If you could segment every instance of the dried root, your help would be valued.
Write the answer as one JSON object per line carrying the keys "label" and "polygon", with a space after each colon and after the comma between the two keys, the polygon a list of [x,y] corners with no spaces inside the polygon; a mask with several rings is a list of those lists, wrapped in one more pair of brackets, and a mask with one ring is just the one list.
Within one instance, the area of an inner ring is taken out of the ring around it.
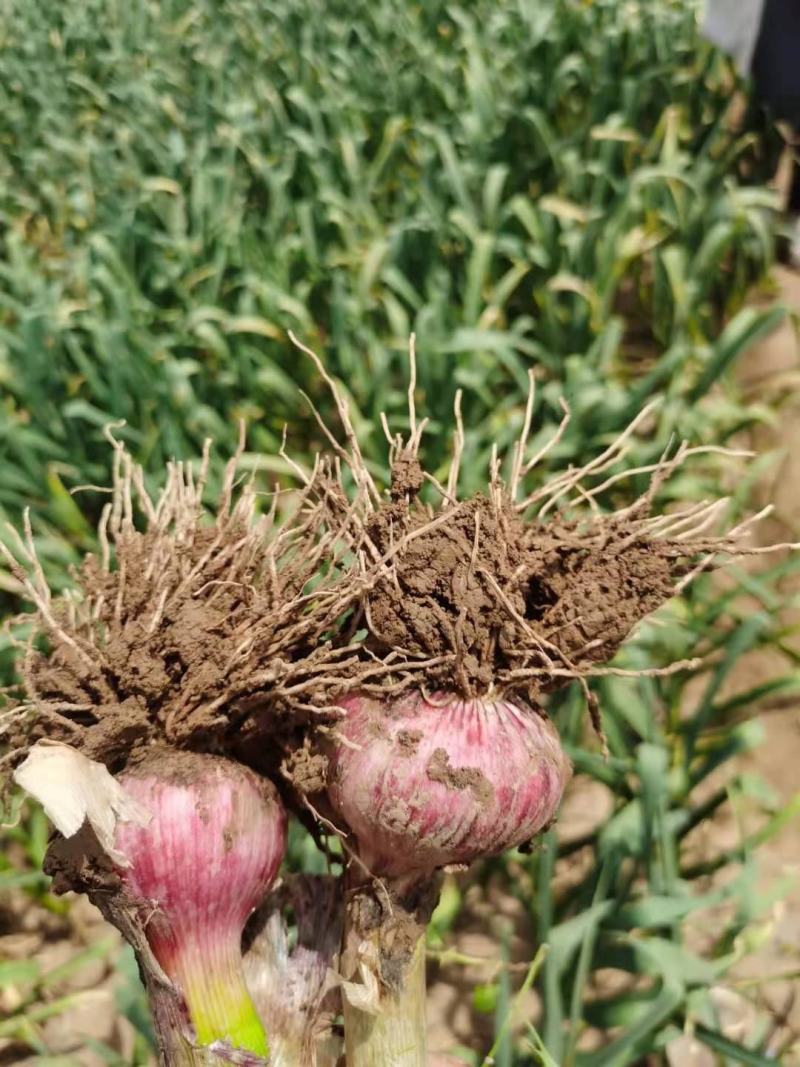
{"label": "dried root", "polygon": [[[543,695],[577,678],[583,687],[595,722],[598,714],[585,680],[598,674],[626,672],[601,666],[611,660],[634,626],[681,590],[694,576],[731,558],[760,551],[747,546],[747,533],[764,512],[722,535],[715,534],[728,504],[725,499],[690,505],[669,514],[652,516],[653,499],[663,483],[691,457],[706,453],[741,455],[722,448],[691,448],[684,444],[668,449],[657,464],[620,471],[634,436],[653,412],[654,403],[645,408],[606,450],[579,469],[568,469],[530,492],[524,486],[539,463],[562,439],[571,414],[562,400],[563,419],[549,442],[530,456],[528,445],[534,407],[533,373],[521,436],[507,460],[511,475],[504,481],[500,456],[493,454],[486,491],[459,500],[458,485],[464,442],[459,393],[456,398],[454,449],[446,486],[424,470],[418,455],[426,421],[418,421],[414,400],[415,354],[411,338],[408,438],[392,434],[384,417],[382,423],[389,445],[391,486],[381,495],[364,463],[346,403],[315,354],[294,340],[315,364],[333,392],[347,445],[339,444],[327,426],[324,431],[360,494],[348,528],[359,540],[354,549],[363,580],[359,623],[368,631],[351,685],[376,696],[416,685],[429,691],[454,689],[464,696],[509,696],[539,705]],[[617,482],[635,474],[650,474],[648,490],[634,503],[615,513],[602,513],[597,499]],[[426,482],[433,485],[439,499],[435,506],[422,501],[420,493]],[[338,490],[326,503],[344,515],[345,498]],[[697,665],[690,660],[648,673],[668,673]]]}
{"label": "dried root", "polygon": [[253,482],[236,485],[237,454],[227,466],[214,515],[207,514],[203,501],[209,462],[208,444],[196,474],[191,464],[170,463],[165,487],[155,501],[148,495],[141,470],[109,432],[114,452],[113,487],[99,525],[100,554],[87,557],[75,576],[75,590],[53,599],[37,559],[28,517],[14,555],[0,544],[8,564],[34,606],[32,633],[21,658],[25,697],[4,711],[2,726],[16,762],[40,736],[64,740],[119,771],[132,751],[157,739],[171,745],[247,754],[256,767],[268,757],[269,739],[329,704],[338,673],[354,652],[333,638],[359,588],[341,558],[354,541],[337,526],[348,523],[348,507],[339,508],[334,522],[324,486],[333,482],[326,463],[318,462],[288,518],[278,519],[278,492],[268,513],[258,517]]}
{"label": "dried root", "polygon": [[[607,449],[581,468],[566,470],[535,490],[525,488],[537,465],[560,440],[570,420],[568,407],[550,442],[530,456],[528,444],[534,408],[533,375],[521,436],[506,462],[511,474],[503,480],[501,457],[493,454],[486,491],[461,500],[457,488],[465,437],[457,394],[453,459],[445,486],[424,469],[418,455],[427,420],[418,418],[415,403],[416,358],[411,340],[408,438],[392,433],[384,417],[391,469],[390,486],[381,492],[364,460],[345,400],[315,354],[300,344],[332,391],[344,433],[344,445],[318,416],[333,453],[306,472],[282,447],[281,454],[300,482],[290,516],[278,515],[280,494],[274,493],[271,511],[259,516],[254,484],[236,482],[237,456],[228,464],[214,514],[203,507],[209,460],[207,446],[196,474],[191,464],[170,463],[165,487],[156,500],[147,493],[142,472],[109,431],[114,457],[113,487],[99,526],[100,554],[88,557],[75,576],[75,590],[53,599],[40,565],[27,516],[14,554],[0,544],[8,565],[34,606],[32,634],[20,657],[25,696],[0,713],[0,726],[16,762],[40,736],[66,741],[118,771],[134,749],[153,742],[227,753],[271,775],[279,771],[303,796],[316,792],[325,772],[315,747],[320,725],[335,731],[336,701],[355,688],[377,697],[410,689],[512,697],[538,706],[543,695],[577,678],[596,723],[598,712],[585,680],[618,669],[605,667],[633,627],[702,572],[729,557],[761,551],[745,545],[752,519],[721,536],[715,535],[727,502],[697,503],[666,515],[651,515],[654,496],[665,481],[692,455],[726,450],[678,446],[647,467],[619,471],[633,437],[653,410],[648,406]],[[651,475],[648,490],[629,507],[603,514],[596,500],[620,479],[642,473]],[[426,484],[439,496],[435,506],[422,500]]]}

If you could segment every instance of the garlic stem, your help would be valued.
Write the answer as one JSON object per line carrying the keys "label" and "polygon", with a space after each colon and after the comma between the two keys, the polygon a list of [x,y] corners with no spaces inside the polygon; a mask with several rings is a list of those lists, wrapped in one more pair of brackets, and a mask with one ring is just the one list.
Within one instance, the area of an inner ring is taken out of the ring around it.
{"label": "garlic stem", "polygon": [[183,946],[174,958],[171,970],[183,993],[199,1045],[209,1045],[216,1041],[226,1042],[234,1048],[249,1051],[266,1058],[269,1051],[265,1032],[244,982],[238,932],[227,938],[203,942],[195,941]]}
{"label": "garlic stem", "polygon": [[344,998],[344,1012],[346,1061],[349,1067],[427,1067],[427,1052],[425,946],[424,933],[418,940],[404,974],[401,987],[396,990],[381,989],[377,1015],[361,1010]]}
{"label": "garlic stem", "polygon": [[[185,1002],[175,987],[166,985],[158,978],[143,971],[154,1028],[159,1067],[222,1067],[231,1063],[230,1053],[208,1046],[199,1046],[187,1035]],[[266,1067],[267,1060],[255,1054],[237,1053],[236,1062],[245,1067]]]}

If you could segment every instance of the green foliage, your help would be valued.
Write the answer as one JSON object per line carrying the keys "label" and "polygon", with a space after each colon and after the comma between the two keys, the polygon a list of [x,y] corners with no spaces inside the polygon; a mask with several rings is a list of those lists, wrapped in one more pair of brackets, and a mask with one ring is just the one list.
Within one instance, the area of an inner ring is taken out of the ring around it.
{"label": "green foliage", "polygon": [[[36,959],[0,962],[0,994],[17,1005],[0,1020],[0,1041],[5,1052],[17,1051],[21,1058],[23,1048],[38,1054],[36,1061],[41,1067],[76,1067],[76,1058],[70,1055],[51,1056],[41,1028],[48,1020],[66,1013],[79,1006],[86,993],[76,992],[60,995],[54,987],[69,982],[70,976],[91,960],[107,957],[117,942],[111,937],[77,953],[64,964],[44,972]],[[151,1044],[147,1039],[149,1029],[143,991],[136,976],[131,985],[130,1001],[144,1014],[141,1020],[143,1029],[136,1037],[131,1057],[126,1058],[100,1042],[89,1038],[85,1048],[98,1054],[111,1067],[145,1067],[150,1061]],[[120,998],[120,1011],[124,1013],[128,1005],[128,999]]]}
{"label": "green foliage", "polygon": [[354,403],[367,457],[380,468],[386,460],[378,413],[402,410],[408,334],[416,329],[420,350],[419,393],[434,430],[427,457],[434,468],[445,456],[455,390],[463,386],[469,486],[481,479],[493,442],[506,446],[520,428],[528,367],[541,376],[536,425],[557,420],[561,393],[573,405],[575,424],[554,461],[571,460],[621,426],[655,391],[668,395],[653,450],[677,427],[685,436],[719,439],[747,416],[718,402],[714,413],[690,407],[769,319],[750,309],[719,330],[771,257],[770,194],[736,184],[740,166],[756,178],[771,160],[761,140],[729,132],[723,119],[733,86],[727,66],[697,41],[693,6],[681,0],[637,0],[620,17],[618,0],[477,0],[469,4],[328,3],[252,0],[84,0],[44,6],[29,0],[4,0],[0,52],[0,507],[13,517],[31,505],[42,554],[57,579],[74,549],[92,545],[92,525],[67,491],[78,483],[108,483],[108,448],[101,431],[110,420],[127,419],[123,435],[146,467],[156,471],[170,455],[195,455],[207,434],[229,452],[240,416],[249,419],[252,450],[273,455],[284,421],[306,451],[322,442],[296,391],[299,382],[328,414],[331,400],[309,363],[287,344],[287,327],[318,347]]}
{"label": "green foliage", "polygon": [[[772,196],[757,184],[774,163],[771,135],[732,132],[724,120],[733,85],[728,65],[697,40],[695,8],[680,0],[482,0],[397,4],[382,0],[62,0],[0,0],[0,511],[16,523],[28,505],[47,575],[58,588],[77,553],[93,547],[98,496],[71,497],[74,486],[109,482],[108,422],[128,420],[119,432],[155,479],[168,456],[192,457],[211,434],[224,455],[233,449],[239,417],[248,419],[249,463],[274,478],[288,475],[275,453],[285,421],[302,459],[323,443],[297,386],[329,417],[332,399],[308,362],[286,342],[289,327],[318,349],[351,401],[368,462],[383,473],[386,453],[378,415],[404,417],[408,333],[419,336],[418,404],[432,420],[426,460],[435,469],[446,462],[456,389],[464,389],[466,491],[482,483],[493,445],[508,449],[522,426],[530,367],[537,375],[534,448],[558,425],[562,395],[574,413],[571,426],[544,466],[586,461],[656,395],[661,401],[625,464],[652,463],[674,434],[717,445],[767,412],[741,406],[726,374],[742,350],[776,324],[781,311],[742,308],[744,293],[772,262]],[[542,995],[543,1017],[515,1045],[510,1039],[514,997],[506,972],[475,991],[474,1006],[497,1019],[494,1063],[592,1066],[663,1062],[665,1044],[689,1021],[722,1062],[765,1063],[761,1033],[737,1047],[721,1032],[707,990],[747,948],[761,907],[752,885],[753,853],[790,814],[767,808],[763,830],[718,855],[690,859],[690,833],[749,784],[740,776],[706,797],[708,775],[758,740],[743,715],[756,700],[797,685],[790,674],[734,698],[721,692],[737,659],[751,648],[786,645],[775,619],[777,574],[739,577],[763,610],[743,615],[734,590],[723,596],[702,583],[656,627],[642,628],[623,665],[648,667],[705,651],[717,654],[700,701],[686,717],[687,676],[603,679],[598,688],[611,754],[606,762],[586,739],[580,694],[567,693],[555,709],[579,774],[601,781],[613,797],[613,815],[601,829],[567,846],[552,831],[538,852],[486,864],[529,908],[543,952],[528,972]],[[57,906],[36,872],[46,838],[43,817],[34,813],[5,837],[27,851],[26,867],[0,860],[0,889],[24,889],[40,906]],[[710,959],[686,945],[686,926],[722,901],[734,909]],[[35,1013],[52,1008],[43,976],[29,969],[23,1009],[8,1025],[38,1050]],[[430,936],[443,952],[464,900],[450,883]],[[700,499],[716,472],[705,465],[675,480],[674,495]],[[598,970],[631,975],[630,987],[605,999],[587,995]],[[585,881],[561,893],[552,879],[579,853],[592,856]],[[307,836],[292,831],[291,861],[308,870],[323,863]],[[581,1051],[577,1042],[590,1025],[608,1040],[600,1052]],[[624,502],[642,488],[637,477],[616,484],[613,499]],[[141,1002],[132,991],[120,1006],[141,1027]],[[740,480],[731,512],[746,505],[750,482]],[[0,571],[0,588],[15,598],[15,579]],[[725,867],[728,878],[708,886],[708,876]]]}
{"label": "green foliage", "polygon": [[[754,696],[752,691],[727,700],[721,692],[740,656],[781,643],[780,625],[770,613],[770,585],[780,574],[773,572],[761,576],[760,611],[745,610],[731,594],[713,594],[711,583],[658,617],[660,626],[647,625],[619,661],[621,667],[642,668],[667,657],[704,656],[710,661],[689,675],[703,684],[700,698],[687,713],[687,675],[657,678],[606,677],[596,684],[610,749],[608,762],[585,750],[577,693],[563,698],[558,718],[565,737],[571,737],[576,767],[607,787],[613,796],[613,812],[603,825],[582,840],[564,847],[554,832],[528,866],[539,895],[531,912],[540,938],[550,945],[544,968],[544,1040],[551,1055],[565,1067],[609,1067],[640,1062],[645,1053],[661,1049],[686,1019],[701,1023],[699,1041],[741,1063],[775,1062],[775,1053],[763,1047],[768,1035],[755,1031],[738,1044],[720,1037],[710,990],[748,950],[752,934],[767,917],[773,899],[755,891],[755,851],[800,810],[800,793],[785,810],[776,809],[766,790],[760,793],[765,816],[761,829],[728,849],[721,846],[698,862],[691,859],[691,833],[723,805],[744,797],[750,785],[742,772],[728,778],[724,787],[702,789],[717,768],[761,743],[759,724],[738,717]],[[590,876],[563,895],[553,894],[551,871],[582,849],[593,851]],[[585,997],[597,971],[604,968],[629,976],[628,990]],[[577,1051],[578,1040],[588,1025],[617,1035],[595,1053]],[[705,924],[714,934],[714,949],[701,957],[686,941]],[[773,691],[798,684],[795,672],[770,681]],[[709,921],[707,915],[727,902],[730,918]],[[711,881],[708,875],[725,868],[726,878]]]}
{"label": "green foliage", "polygon": [[8,961],[0,964],[0,988],[12,986],[24,990],[17,1008],[0,1022],[0,1039],[10,1039],[27,1043],[34,1049],[43,1053],[48,1051],[38,1035],[38,1026],[49,1018],[67,1011],[76,1001],[78,994],[70,994],[54,997],[49,995],[53,987],[68,980],[69,976],[90,960],[107,955],[113,939],[99,942],[89,948],[77,953],[66,963],[43,972],[38,960]]}
{"label": "green foliage", "polygon": [[[59,902],[48,893],[49,879],[42,873],[42,865],[50,833],[50,827],[44,812],[36,805],[25,803],[21,795],[15,794],[8,819],[2,821],[3,835],[7,847],[0,856],[0,893],[18,889],[24,890],[38,903],[53,911],[59,910]],[[6,814],[0,806],[0,817]]]}
{"label": "green foliage", "polygon": [[[586,736],[585,707],[580,692],[568,690],[552,705],[577,772],[604,786],[611,811],[586,835],[563,841],[556,825],[530,857],[516,852],[475,869],[469,879],[503,886],[516,895],[529,914],[535,942],[547,948],[531,964],[540,977],[541,1017],[512,1050],[500,1041],[512,1020],[519,1024],[498,946],[498,978],[474,988],[472,1009],[499,1019],[496,1062],[516,1066],[557,1063],[560,1067],[620,1067],[648,1062],[663,1064],[665,1046],[691,1024],[700,1042],[732,1065],[782,1062],[789,1049],[779,1048],[762,1020],[736,1042],[722,1032],[712,990],[763,940],[774,901],[796,887],[787,883],[757,889],[757,852],[800,813],[800,792],[784,808],[777,805],[768,784],[735,769],[720,778],[719,769],[761,744],[762,728],[744,715],[753,702],[771,694],[796,692],[798,681],[791,654],[786,672],[751,690],[731,689],[732,673],[741,656],[784,646],[788,635],[774,615],[774,585],[798,564],[792,561],[746,582],[757,604],[742,605],[735,587],[721,594],[708,579],[642,629],[614,665],[631,671],[698,655],[705,662],[685,673],[660,677],[609,676],[595,682],[610,750],[605,760]],[[467,884],[448,881],[429,934],[433,957],[443,963],[473,962],[446,947],[458,918]],[[696,831],[728,807],[761,811],[759,829],[699,850]],[[592,1052],[581,1041],[590,1029],[606,1039]],[[477,1067],[485,1061],[465,1052],[465,1062]],[[741,995],[752,999],[758,988],[741,986]],[[687,703],[687,686],[702,695]]]}

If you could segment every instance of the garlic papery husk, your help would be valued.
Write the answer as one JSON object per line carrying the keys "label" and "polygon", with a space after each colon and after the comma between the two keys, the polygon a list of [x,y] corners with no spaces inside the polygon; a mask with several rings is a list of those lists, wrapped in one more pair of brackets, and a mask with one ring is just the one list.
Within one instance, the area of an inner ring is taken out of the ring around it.
{"label": "garlic papery husk", "polygon": [[244,970],[249,989],[270,1036],[270,1067],[335,1067],[340,1061],[343,1043],[335,1031],[334,1020],[340,1013],[340,998],[335,975],[342,938],[341,880],[331,875],[292,874],[269,893],[247,925],[244,940]]}
{"label": "garlic papery husk", "polygon": [[42,738],[33,746],[13,773],[14,782],[38,801],[49,819],[65,838],[73,838],[86,822],[90,825],[104,851],[120,866],[127,866],[126,857],[115,850],[114,843],[118,822],[134,822],[141,826],[147,826],[151,817],[148,809],[134,800],[102,763],[92,760],[68,744]]}
{"label": "garlic papery husk", "polygon": [[334,808],[357,837],[361,859],[373,874],[397,878],[431,871],[450,864],[463,864],[530,841],[553,821],[571,771],[554,726],[543,714],[505,700],[467,699],[440,692],[428,697],[416,692],[396,701],[379,701],[356,694],[339,702],[346,713],[337,727],[339,738],[331,751],[328,795]]}

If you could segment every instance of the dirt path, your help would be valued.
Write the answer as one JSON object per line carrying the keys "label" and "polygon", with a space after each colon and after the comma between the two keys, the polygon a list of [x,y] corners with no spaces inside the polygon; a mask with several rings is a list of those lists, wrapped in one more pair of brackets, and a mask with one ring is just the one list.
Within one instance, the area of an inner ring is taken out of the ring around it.
{"label": "dirt path", "polygon": [[[777,299],[794,313],[770,337],[747,352],[739,365],[739,380],[749,398],[766,404],[777,413],[773,425],[759,427],[752,435],[755,452],[775,451],[777,455],[771,475],[764,479],[761,489],[763,501],[775,504],[773,516],[764,524],[761,540],[800,540],[800,316],[800,272],[778,267],[773,274]],[[767,890],[782,880],[791,881],[786,898],[773,906],[764,946],[738,969],[741,976],[765,978],[790,971],[800,976],[800,818],[796,818],[760,852],[760,888]],[[762,710],[760,720],[765,732],[765,743],[742,763],[742,769],[755,772],[772,786],[781,805],[800,795],[800,697],[779,706]],[[771,1007],[777,1021],[782,1015],[795,1034],[795,1047],[785,1064],[800,1064],[800,980],[768,981],[762,986],[762,997]],[[742,683],[753,685],[776,665],[763,660],[746,659],[741,665]],[[800,655],[800,607],[788,607],[785,613],[786,623],[794,628],[786,643]],[[800,598],[800,576],[796,575],[786,582],[786,594]]]}

